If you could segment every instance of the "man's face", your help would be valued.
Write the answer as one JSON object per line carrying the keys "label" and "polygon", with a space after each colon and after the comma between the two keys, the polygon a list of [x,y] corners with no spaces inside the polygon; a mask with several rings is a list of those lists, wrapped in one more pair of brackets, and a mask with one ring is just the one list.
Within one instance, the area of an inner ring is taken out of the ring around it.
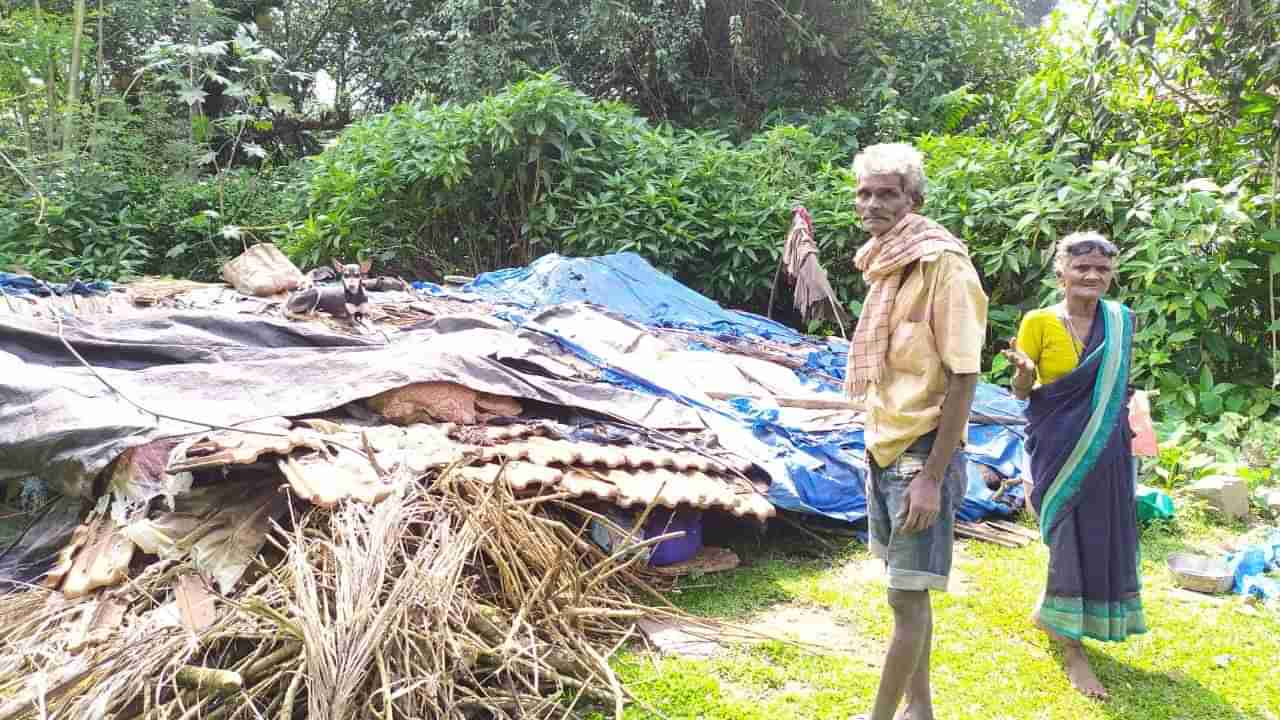
{"label": "man's face", "polygon": [[913,198],[904,191],[904,185],[900,176],[896,173],[868,175],[860,179],[856,191],[855,208],[866,230],[873,235],[880,235],[886,232],[912,210],[915,204]]}

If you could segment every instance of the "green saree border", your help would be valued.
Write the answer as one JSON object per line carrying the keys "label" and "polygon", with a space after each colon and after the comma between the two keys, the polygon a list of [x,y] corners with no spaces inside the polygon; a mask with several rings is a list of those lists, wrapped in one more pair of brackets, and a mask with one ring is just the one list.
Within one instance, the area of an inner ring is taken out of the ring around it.
{"label": "green saree border", "polygon": [[1090,638],[1105,642],[1120,642],[1131,636],[1148,632],[1145,615],[1140,597],[1112,602],[1095,602],[1076,597],[1045,596],[1038,612],[1039,621],[1058,635],[1075,640]]}

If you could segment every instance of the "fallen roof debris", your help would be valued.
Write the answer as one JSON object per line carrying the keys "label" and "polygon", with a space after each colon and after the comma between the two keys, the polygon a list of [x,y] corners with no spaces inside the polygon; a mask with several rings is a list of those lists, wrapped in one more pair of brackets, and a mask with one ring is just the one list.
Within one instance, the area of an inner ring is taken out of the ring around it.
{"label": "fallen roof debris", "polygon": [[[48,587],[0,596],[0,719],[27,717],[46,707],[52,717],[284,717],[305,707],[316,717],[540,717],[563,713],[565,697],[605,704],[618,714],[627,696],[606,661],[643,617],[694,622],[667,606],[659,591],[672,576],[734,567],[733,553],[700,544],[703,511],[763,523],[783,508],[851,522],[864,516],[862,415],[838,396],[845,345],[802,335],[762,317],[727,311],[654,270],[634,254],[575,260],[549,256],[528,267],[479,276],[462,290],[423,284],[370,292],[372,332],[332,318],[282,320],[282,295],[247,296],[221,285],[155,280],[117,287],[0,281],[0,481],[37,478],[53,497],[44,516],[0,556],[0,589]],[[982,387],[970,435],[969,489],[961,520],[979,521],[1016,510],[1021,498],[1021,406],[996,388]],[[999,544],[1026,544],[1020,528],[994,521],[960,530]]]}

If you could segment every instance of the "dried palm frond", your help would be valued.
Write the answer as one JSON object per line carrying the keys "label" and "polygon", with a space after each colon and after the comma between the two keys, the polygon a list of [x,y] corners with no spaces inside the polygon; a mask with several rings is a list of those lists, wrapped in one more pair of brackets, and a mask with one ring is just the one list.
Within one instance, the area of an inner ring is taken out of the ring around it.
{"label": "dried palm frond", "polygon": [[128,283],[125,287],[128,295],[134,303],[140,306],[150,306],[164,303],[178,296],[190,291],[213,287],[225,287],[223,283],[208,283],[182,279],[151,277],[144,277]]}
{"label": "dried palm frond", "polygon": [[43,589],[0,597],[0,720],[41,717],[170,720],[257,718],[534,718],[566,715],[583,700],[603,705],[619,716],[627,696],[607,660],[633,633],[636,619],[645,614],[678,616],[637,567],[643,546],[663,539],[631,540],[610,555],[585,540],[587,518],[609,522],[559,495],[518,499],[505,482],[479,483],[447,470],[425,484],[409,483],[403,492],[373,506],[346,501],[329,510],[292,503],[299,515],[276,530],[239,588],[223,596],[207,580],[202,591],[193,591],[189,556],[157,560],[123,586],[72,601]]}

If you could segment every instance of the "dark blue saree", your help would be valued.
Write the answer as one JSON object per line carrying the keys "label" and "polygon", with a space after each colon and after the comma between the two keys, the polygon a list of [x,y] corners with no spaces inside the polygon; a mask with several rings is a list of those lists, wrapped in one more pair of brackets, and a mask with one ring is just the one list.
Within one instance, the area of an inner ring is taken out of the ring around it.
{"label": "dark blue saree", "polygon": [[1119,641],[1146,630],[1140,595],[1138,536],[1135,497],[1135,469],[1128,418],[1128,386],[1133,334],[1133,314],[1121,304],[1104,300],[1100,304],[1079,366],[1069,374],[1032,392],[1028,412],[1028,444],[1034,488],[1031,500],[1040,518],[1042,538],[1050,549],[1048,581],[1039,612],[1039,621],[1059,635],[1074,639],[1088,637],[1104,641]]}

